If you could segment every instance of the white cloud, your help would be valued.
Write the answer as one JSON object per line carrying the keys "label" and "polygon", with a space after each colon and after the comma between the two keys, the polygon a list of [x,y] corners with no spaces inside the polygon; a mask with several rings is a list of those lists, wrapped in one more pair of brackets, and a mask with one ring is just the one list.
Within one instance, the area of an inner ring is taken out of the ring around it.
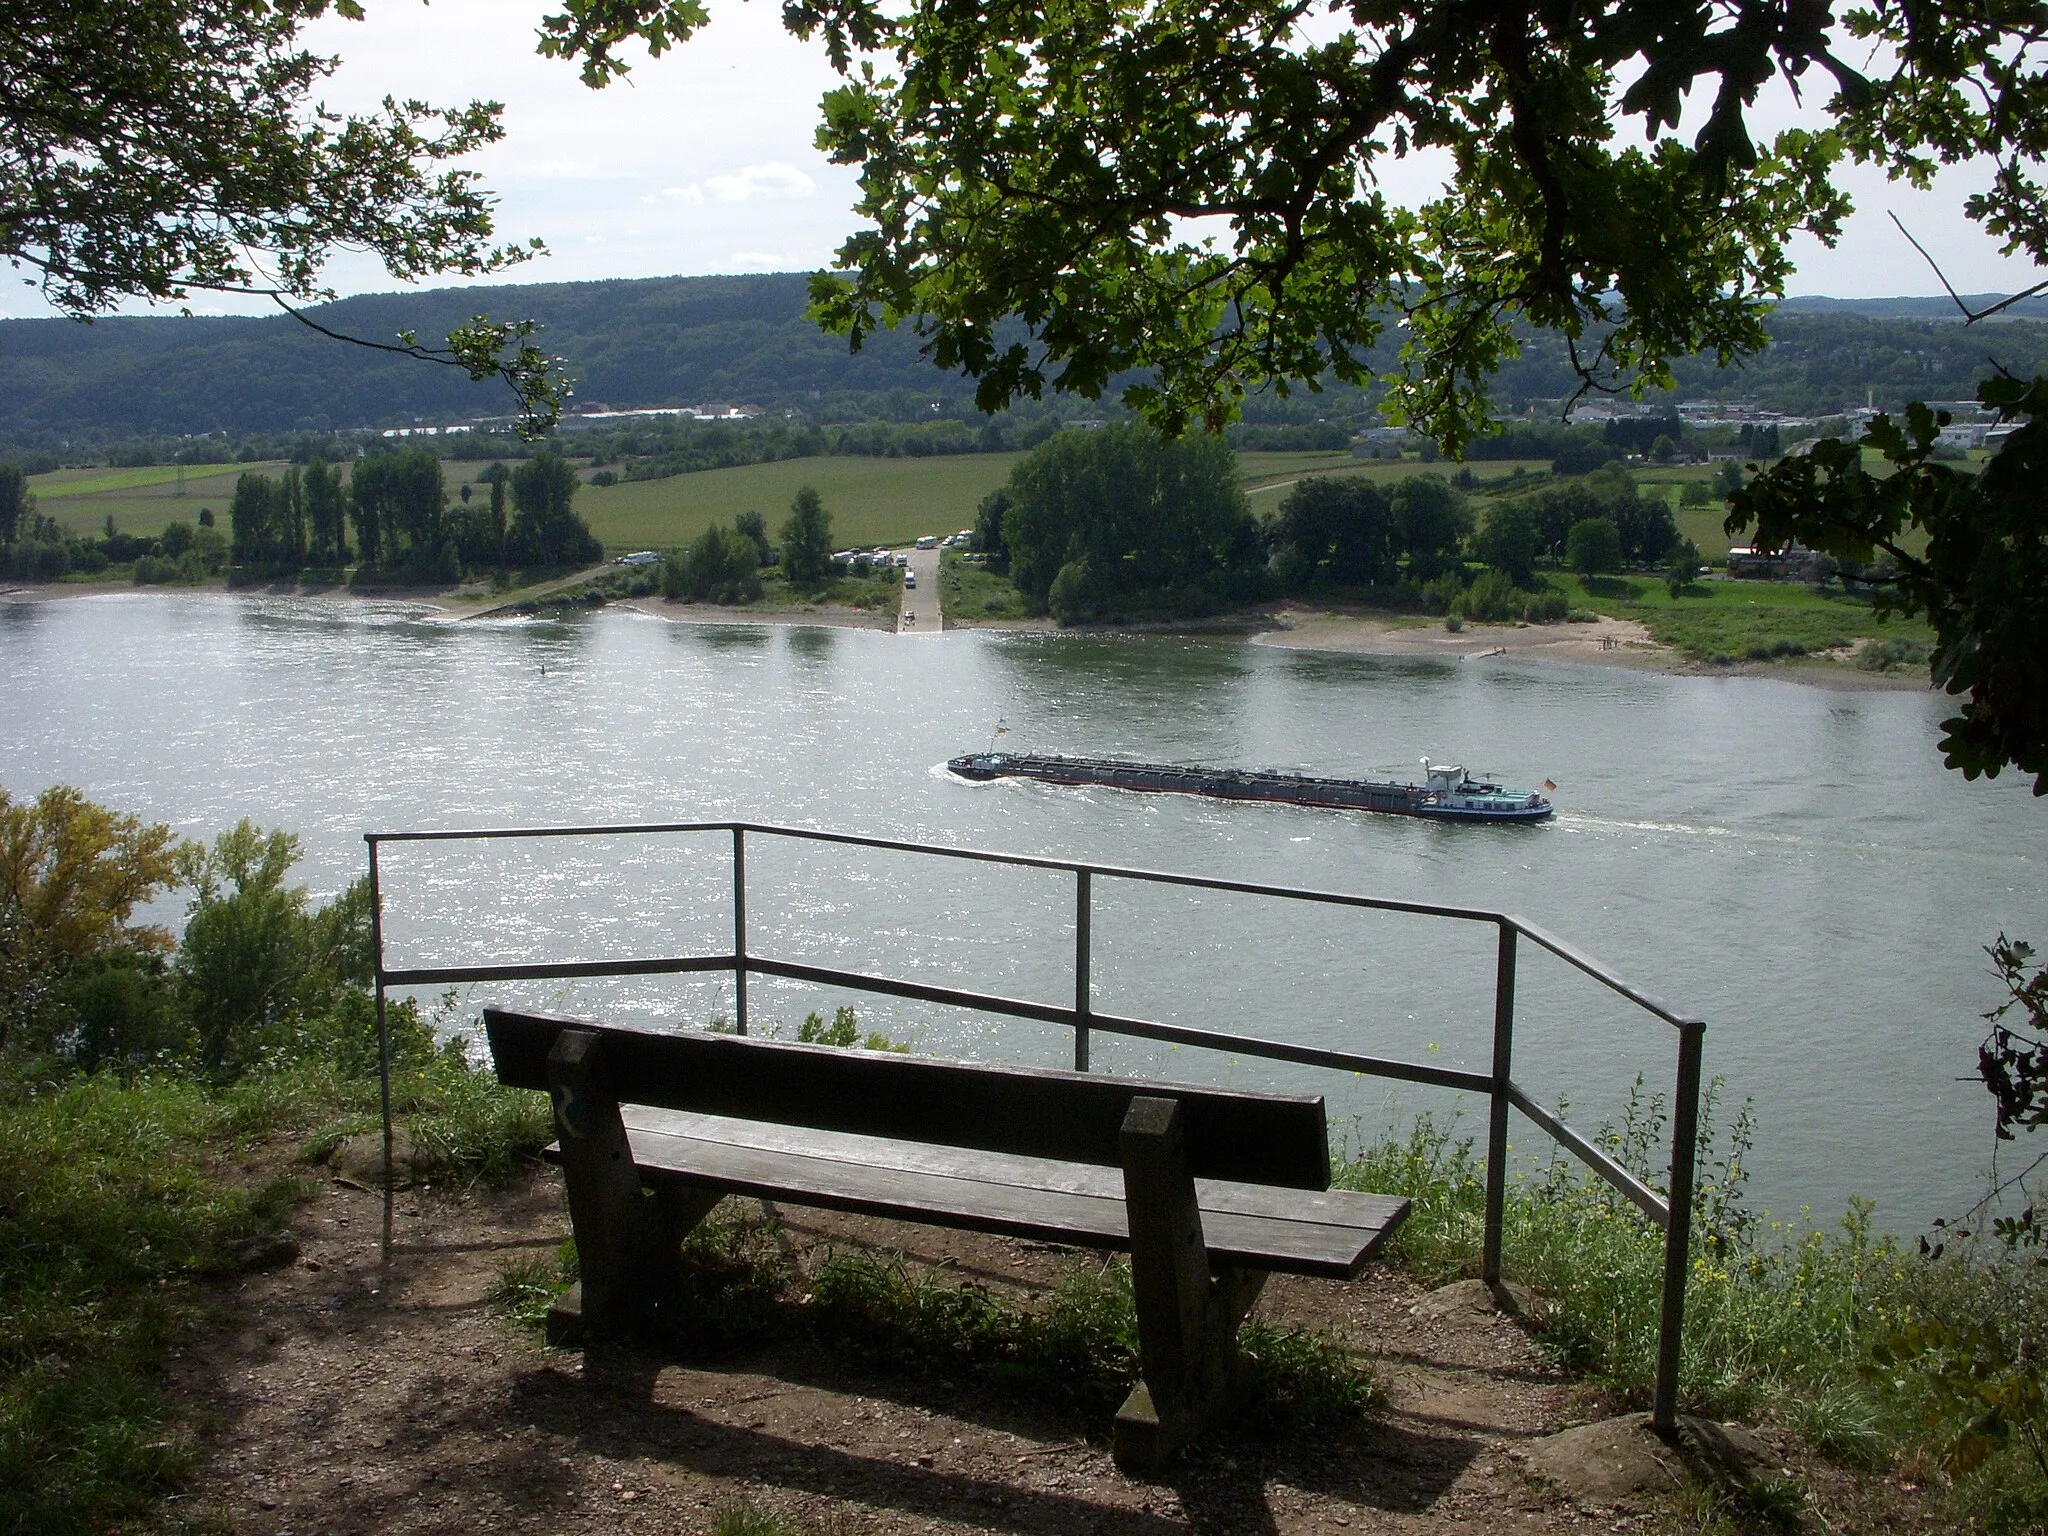
{"label": "white cloud", "polygon": [[707,178],[701,186],[716,201],[732,203],[760,200],[778,200],[813,197],[818,191],[817,183],[805,172],[784,162],[773,161],[763,164],[746,166],[736,173]]}

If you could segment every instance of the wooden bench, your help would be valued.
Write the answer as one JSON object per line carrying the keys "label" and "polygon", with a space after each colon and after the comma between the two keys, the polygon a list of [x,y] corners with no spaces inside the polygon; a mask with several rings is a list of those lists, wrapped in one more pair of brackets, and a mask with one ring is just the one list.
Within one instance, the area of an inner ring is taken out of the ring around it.
{"label": "wooden bench", "polygon": [[1227,1407],[1238,1328],[1271,1271],[1351,1279],[1408,1212],[1406,1199],[1331,1190],[1323,1099],[910,1057],[702,1033],[659,1035],[543,1015],[484,1010],[497,1077],[506,1085],[550,1092],[582,1279],[549,1316],[550,1338],[563,1343],[628,1332],[644,1322],[687,1233],[727,1193],[1130,1253],[1142,1376],[1115,1419],[1113,1446],[1118,1464],[1137,1471],[1157,1466]]}

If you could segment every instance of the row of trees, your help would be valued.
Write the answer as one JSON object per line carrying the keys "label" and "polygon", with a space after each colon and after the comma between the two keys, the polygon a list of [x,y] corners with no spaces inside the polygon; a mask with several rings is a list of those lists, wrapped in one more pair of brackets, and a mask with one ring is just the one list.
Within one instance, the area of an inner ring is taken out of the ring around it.
{"label": "row of trees", "polygon": [[570,566],[601,558],[601,546],[572,506],[578,478],[559,453],[544,451],[508,470],[501,462],[489,466],[481,480],[488,494],[478,499],[467,482],[451,506],[439,458],[425,448],[361,459],[344,479],[340,470],[316,458],[302,470],[293,465],[279,480],[248,472],[239,478],[230,511],[231,545],[236,565],[275,571],[344,566],[352,559],[347,530],[352,523],[360,562],[416,580],[456,580],[471,570]]}
{"label": "row of trees", "polygon": [[800,487],[780,531],[780,545],[770,544],[765,518],[753,509],[738,515],[731,529],[713,523],[686,548],[665,560],[661,588],[667,597],[727,604],[754,601],[763,593],[762,568],[779,563],[785,581],[794,589],[816,588],[834,573],[831,548],[831,517],[813,486]]}
{"label": "row of trees", "polygon": [[1594,572],[1664,564],[1681,546],[1675,519],[1663,499],[1643,496],[1619,466],[1489,507],[1481,519],[1458,487],[1437,474],[1416,473],[1388,488],[1361,476],[1307,478],[1295,484],[1273,513],[1256,520],[1249,511],[1228,445],[1212,434],[1167,441],[1137,424],[1061,434],[1018,465],[1008,484],[983,500],[975,534],[992,567],[1064,622],[1149,607],[1177,609],[1334,587],[1372,588],[1413,597],[1475,556],[1519,588],[1530,585],[1538,561],[1549,560]]}

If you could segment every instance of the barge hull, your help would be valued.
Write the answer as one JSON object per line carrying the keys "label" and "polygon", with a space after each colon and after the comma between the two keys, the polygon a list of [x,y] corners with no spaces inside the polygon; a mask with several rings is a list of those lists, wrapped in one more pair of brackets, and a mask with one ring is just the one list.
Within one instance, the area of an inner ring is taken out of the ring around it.
{"label": "barge hull", "polygon": [[1433,820],[1529,822],[1549,817],[1553,807],[1538,794],[1463,781],[1471,796],[1435,786],[1314,777],[1269,771],[1218,770],[1095,759],[994,752],[965,754],[948,762],[950,772],[979,782],[1013,776],[1066,786],[1106,787],[1142,793],[1180,793],[1210,798],[1404,815]]}

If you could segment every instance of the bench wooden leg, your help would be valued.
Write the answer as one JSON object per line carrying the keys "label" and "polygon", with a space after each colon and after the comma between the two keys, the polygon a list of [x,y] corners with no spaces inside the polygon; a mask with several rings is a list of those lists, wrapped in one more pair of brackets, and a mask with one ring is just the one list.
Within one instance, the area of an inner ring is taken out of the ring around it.
{"label": "bench wooden leg", "polygon": [[547,1332],[551,1342],[565,1344],[626,1332],[641,1320],[654,1299],[659,1255],[654,1239],[665,1225],[641,1184],[616,1099],[601,1091],[596,1072],[601,1037],[588,1030],[562,1030],[548,1060],[548,1076],[581,1278],[550,1310]]}
{"label": "bench wooden leg", "polygon": [[1208,1425],[1225,1405],[1234,1370],[1236,1329],[1264,1286],[1264,1272],[1232,1269],[1211,1273],[1193,1181],[1186,1166],[1178,1102],[1166,1098],[1134,1098],[1120,1133],[1132,1256],[1133,1289],[1139,1335],[1142,1378],[1119,1411],[1114,1425],[1113,1454],[1120,1467],[1140,1473],[1158,1467]]}

